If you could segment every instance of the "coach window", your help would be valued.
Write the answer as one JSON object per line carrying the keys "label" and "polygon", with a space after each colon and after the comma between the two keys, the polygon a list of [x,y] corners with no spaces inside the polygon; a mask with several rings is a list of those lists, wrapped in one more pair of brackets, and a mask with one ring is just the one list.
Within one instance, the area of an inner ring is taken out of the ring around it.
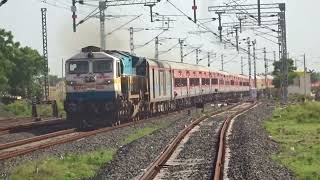
{"label": "coach window", "polygon": [[190,86],[199,86],[200,85],[200,81],[199,78],[190,78]]}
{"label": "coach window", "polygon": [[211,82],[212,80],[211,84],[213,85],[217,85],[218,83],[218,79],[212,79]]}
{"label": "coach window", "polygon": [[163,76],[163,95],[166,96],[167,95],[166,88],[167,84],[166,83],[166,72],[164,71],[162,72]]}
{"label": "coach window", "polygon": [[152,75],[153,89],[153,98],[155,98],[155,90],[156,92],[155,87],[155,83],[156,85],[155,78],[155,72],[153,68],[152,71]]}
{"label": "coach window", "polygon": [[220,79],[219,82],[220,85],[224,85],[224,80],[222,79]]}
{"label": "coach window", "polygon": [[206,78],[203,78],[202,81],[202,85],[210,85],[210,79]]}
{"label": "coach window", "polygon": [[231,80],[231,85],[235,85],[235,81],[233,80]]}
{"label": "coach window", "polygon": [[175,87],[186,87],[187,85],[187,79],[185,78],[175,78]]}
{"label": "coach window", "polygon": [[120,62],[117,62],[117,69],[116,74],[117,72],[117,77],[120,77],[121,75],[121,69]]}

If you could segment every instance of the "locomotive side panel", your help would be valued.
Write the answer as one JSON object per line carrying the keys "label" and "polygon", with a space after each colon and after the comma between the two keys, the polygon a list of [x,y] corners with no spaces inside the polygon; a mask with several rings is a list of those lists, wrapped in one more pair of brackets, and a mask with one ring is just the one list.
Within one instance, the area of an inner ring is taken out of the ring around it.
{"label": "locomotive side panel", "polygon": [[150,92],[150,102],[154,102],[169,101],[171,100],[173,96],[172,91],[172,79],[171,70],[170,66],[166,63],[162,62],[156,62],[152,60],[147,60],[148,64],[149,76],[149,80]]}

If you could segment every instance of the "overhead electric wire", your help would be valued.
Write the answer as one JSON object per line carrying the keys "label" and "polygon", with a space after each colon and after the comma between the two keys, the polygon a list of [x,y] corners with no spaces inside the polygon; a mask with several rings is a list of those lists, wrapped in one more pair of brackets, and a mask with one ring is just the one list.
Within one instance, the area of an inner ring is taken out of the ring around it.
{"label": "overhead electric wire", "polygon": [[153,38],[147,42],[142,45],[137,45],[139,46],[134,49],[136,49],[141,48],[149,44],[158,37],[165,32],[167,31],[165,30],[163,30],[163,31]]}
{"label": "overhead electric wire", "polygon": [[129,24],[135,20],[141,17],[143,15],[141,14],[139,15],[127,22],[122,25],[121,25],[105,35],[108,36],[115,32],[119,30],[125,26]]}
{"label": "overhead electric wire", "polygon": [[167,53],[176,48],[180,43],[178,43],[176,44],[165,51],[159,52],[159,55],[162,55]]}

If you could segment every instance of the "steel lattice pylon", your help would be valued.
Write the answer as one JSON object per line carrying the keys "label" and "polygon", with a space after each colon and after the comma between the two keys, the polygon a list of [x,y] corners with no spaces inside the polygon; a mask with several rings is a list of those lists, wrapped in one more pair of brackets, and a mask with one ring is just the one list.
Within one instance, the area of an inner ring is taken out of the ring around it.
{"label": "steel lattice pylon", "polygon": [[44,80],[44,100],[47,101],[49,96],[49,90],[48,75],[49,71],[48,66],[48,57],[47,40],[47,26],[46,13],[47,9],[45,8],[41,8],[42,20],[42,28],[43,46],[43,56],[45,63]]}

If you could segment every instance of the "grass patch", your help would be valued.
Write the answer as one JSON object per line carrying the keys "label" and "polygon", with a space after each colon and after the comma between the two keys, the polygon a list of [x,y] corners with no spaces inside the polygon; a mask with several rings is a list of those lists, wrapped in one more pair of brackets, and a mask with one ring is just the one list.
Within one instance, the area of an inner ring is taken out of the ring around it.
{"label": "grass patch", "polygon": [[112,160],[113,155],[115,154],[116,150],[112,149],[106,150],[100,150],[85,154],[78,154],[66,155],[63,159],[51,158],[46,158],[46,159],[34,162],[28,162],[18,167],[11,172],[12,176],[9,179],[16,180],[26,179],[31,180],[44,180],[42,179],[50,180],[54,180],[58,179],[65,180],[70,180],[84,178],[88,178],[94,176],[97,170],[104,164]]}
{"label": "grass patch", "polygon": [[[15,168],[11,173],[10,179],[15,180],[19,180],[23,179],[30,180],[54,180],[58,179],[65,180],[84,179],[88,178],[93,177],[98,169],[103,165],[111,161],[116,152],[116,149],[109,149],[105,150],[99,150],[84,154],[68,154],[62,159],[55,158],[49,157],[39,161],[28,162],[21,165]],[[136,130],[123,138],[120,145],[125,145],[150,134],[157,130],[165,127],[170,124],[167,122],[161,122],[159,123],[136,129]]]}
{"label": "grass patch", "polygon": [[[16,101],[10,104],[4,106],[4,110],[18,117],[29,117],[32,115],[31,104],[31,103],[25,100],[16,100]],[[52,116],[52,109],[51,105],[37,105],[37,107],[38,115],[44,117],[48,117]],[[66,114],[63,107],[63,103],[59,101],[57,101],[58,111],[61,116],[65,117]]]}
{"label": "grass patch", "polygon": [[295,173],[296,179],[320,179],[320,170],[319,172],[320,163],[320,103],[314,102],[308,102],[300,105],[292,105],[285,109],[276,109],[273,115],[273,118],[266,122],[265,123],[265,127],[271,134],[274,140],[275,140],[281,144],[281,149],[279,153],[271,157],[280,162],[290,169]]}
{"label": "grass patch", "polygon": [[3,109],[5,108],[5,105],[0,102],[0,119],[1,117],[5,118],[12,117],[15,115],[13,114],[12,113],[7,111],[8,110]]}
{"label": "grass patch", "polygon": [[162,122],[158,124],[156,124],[142,128],[139,128],[137,129],[132,133],[128,135],[121,141],[121,145],[129,144],[130,143],[136,140],[153,133],[155,131],[168,126],[169,125],[168,122]]}

